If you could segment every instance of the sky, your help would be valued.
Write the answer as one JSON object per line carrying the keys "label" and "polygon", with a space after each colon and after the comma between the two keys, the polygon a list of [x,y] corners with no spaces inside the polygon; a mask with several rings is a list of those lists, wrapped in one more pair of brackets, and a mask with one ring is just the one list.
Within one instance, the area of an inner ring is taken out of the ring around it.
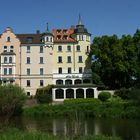
{"label": "sky", "polygon": [[25,33],[35,33],[37,29],[44,33],[46,27],[46,23],[49,22],[49,29],[51,30],[55,28],[67,28],[72,25],[76,25],[78,21],[79,12],[82,18],[82,21],[85,26],[92,35],[92,37],[106,35],[111,35],[116,34],[121,37],[124,34],[129,35],[127,34],[133,35],[138,27],[140,30],[140,0],[0,0],[0,34],[3,33],[6,27],[11,27],[16,34]]}

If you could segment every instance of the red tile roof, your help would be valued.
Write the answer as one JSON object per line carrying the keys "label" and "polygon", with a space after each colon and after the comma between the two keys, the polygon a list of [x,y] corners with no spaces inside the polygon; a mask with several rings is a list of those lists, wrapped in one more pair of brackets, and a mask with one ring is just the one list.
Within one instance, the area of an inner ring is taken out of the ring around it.
{"label": "red tile roof", "polygon": [[77,41],[73,38],[72,37],[71,35],[74,33],[74,29],[72,28],[68,28],[70,29],[53,29],[52,34],[53,32],[54,39],[54,43],[62,43],[73,42],[73,43]]}

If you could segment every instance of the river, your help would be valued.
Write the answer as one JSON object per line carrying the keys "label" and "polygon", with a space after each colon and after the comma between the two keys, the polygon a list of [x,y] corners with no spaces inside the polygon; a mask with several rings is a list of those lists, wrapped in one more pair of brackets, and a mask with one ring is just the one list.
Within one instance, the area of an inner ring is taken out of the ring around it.
{"label": "river", "polygon": [[72,119],[58,118],[48,118],[44,117],[36,118],[23,117],[23,118],[14,119],[10,122],[12,126],[24,129],[26,129],[29,131],[41,131],[55,135],[58,135],[64,137],[64,136],[83,135],[94,135],[101,134],[110,136],[114,135],[115,136],[119,136],[123,138],[125,140],[140,140],[140,122],[139,120],[123,119],[101,119],[89,118],[83,119],[85,118],[79,119],[75,119],[77,120]]}

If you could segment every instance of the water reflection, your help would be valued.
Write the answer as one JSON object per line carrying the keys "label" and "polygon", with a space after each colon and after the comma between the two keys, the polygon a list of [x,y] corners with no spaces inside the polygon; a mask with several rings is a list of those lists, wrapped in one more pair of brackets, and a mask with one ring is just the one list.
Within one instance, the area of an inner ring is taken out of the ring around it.
{"label": "water reflection", "polygon": [[119,136],[126,140],[140,140],[140,122],[139,120],[135,120],[115,119],[96,119],[92,118],[84,119],[83,118],[78,120],[61,118],[54,118],[56,119],[42,117],[40,118],[31,118],[23,117],[25,118],[17,119],[13,120],[11,123],[12,125],[23,129],[27,129],[29,131],[41,131],[55,135],[64,136],[84,135],[95,135],[99,134]]}

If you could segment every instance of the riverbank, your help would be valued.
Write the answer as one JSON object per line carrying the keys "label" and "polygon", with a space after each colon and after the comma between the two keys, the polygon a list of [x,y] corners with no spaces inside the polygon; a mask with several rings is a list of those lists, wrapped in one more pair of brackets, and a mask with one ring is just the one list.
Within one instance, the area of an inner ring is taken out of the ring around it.
{"label": "riverbank", "polygon": [[66,137],[66,138],[59,137],[51,135],[41,132],[36,131],[34,132],[30,132],[21,130],[14,128],[10,128],[8,129],[4,129],[0,130],[0,140],[15,140],[13,139],[18,140],[121,140],[121,138],[116,137],[104,136],[100,135],[94,136],[75,136],[71,138]]}
{"label": "riverbank", "polygon": [[92,117],[115,118],[140,118],[140,105],[132,101],[117,99],[112,99],[106,102],[101,102],[100,100],[96,99],[77,99],[75,100],[71,99],[73,100],[68,100],[63,103],[65,104],[55,105],[46,105],[48,104],[43,105],[39,105],[37,106],[24,108],[23,116],[38,116],[57,117],[72,117],[76,118],[80,116],[85,117]]}

